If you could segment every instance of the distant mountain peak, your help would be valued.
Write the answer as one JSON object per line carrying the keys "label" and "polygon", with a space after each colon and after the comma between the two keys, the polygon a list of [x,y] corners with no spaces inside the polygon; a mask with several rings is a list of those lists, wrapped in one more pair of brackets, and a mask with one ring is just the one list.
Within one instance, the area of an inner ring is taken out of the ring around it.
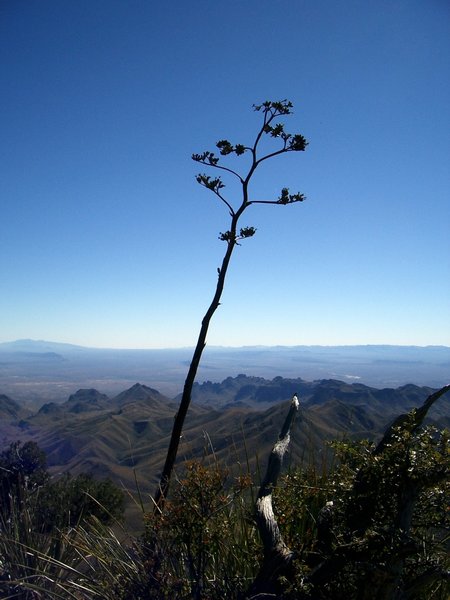
{"label": "distant mountain peak", "polygon": [[74,394],[70,395],[68,401],[70,402],[77,401],[81,399],[92,400],[97,400],[101,399],[104,400],[108,400],[108,396],[99,392],[99,391],[93,388],[81,388]]}
{"label": "distant mountain peak", "polygon": [[130,388],[116,396],[114,400],[120,407],[133,402],[144,402],[150,405],[156,405],[154,404],[164,402],[164,397],[158,391],[143,384],[137,383]]}
{"label": "distant mountain peak", "polygon": [[47,352],[53,352],[57,353],[66,350],[71,350],[82,349],[83,347],[77,345],[59,342],[55,342],[43,340],[38,340],[26,338],[7,342],[0,343],[0,351],[17,352],[15,351],[28,352],[36,352],[40,353]]}
{"label": "distant mountain peak", "polygon": [[141,394],[139,393],[148,394],[159,394],[159,391],[144,384],[139,383],[135,383],[128,391],[133,393],[134,394]]}
{"label": "distant mountain peak", "polygon": [[79,413],[105,409],[108,405],[109,399],[107,395],[101,393],[97,390],[93,388],[86,389],[80,389],[69,397],[67,404],[70,405],[70,412]]}

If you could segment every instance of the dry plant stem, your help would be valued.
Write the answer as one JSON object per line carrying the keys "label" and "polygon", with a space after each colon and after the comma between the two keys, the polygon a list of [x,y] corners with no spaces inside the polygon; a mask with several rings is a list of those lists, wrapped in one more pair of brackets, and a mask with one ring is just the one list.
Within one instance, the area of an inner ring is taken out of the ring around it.
{"label": "dry plant stem", "polygon": [[[303,151],[308,143],[300,134],[294,136],[284,132],[284,125],[270,125],[277,117],[291,114],[292,104],[286,100],[279,102],[267,102],[253,108],[263,113],[263,123],[258,132],[252,147],[245,147],[241,145],[233,146],[224,139],[216,144],[222,155],[233,153],[240,155],[246,152],[251,156],[250,165],[245,178],[232,169],[218,164],[219,160],[212,152],[206,152],[201,155],[193,155],[193,159],[210,168],[215,168],[226,172],[237,178],[241,185],[242,193],[241,202],[236,210],[220,191],[225,187],[220,178],[213,179],[206,175],[197,175],[197,181],[216,195],[227,207],[230,217],[230,229],[218,238],[226,242],[227,248],[218,272],[218,279],[214,296],[203,318],[197,342],[185,382],[179,408],[175,418],[168,450],[159,485],[154,498],[154,514],[161,513],[169,491],[170,482],[176,459],[181,435],[191,398],[193,386],[203,351],[206,345],[206,339],[211,319],[219,306],[230,261],[234,248],[243,239],[253,236],[256,230],[252,227],[238,228],[239,219],[247,208],[253,204],[285,205],[303,201],[303,194],[289,194],[288,188],[283,188],[278,200],[250,200],[249,195],[249,184],[258,166],[267,159],[289,152]],[[282,146],[276,151],[260,156],[258,152],[261,139],[265,134],[282,141]]]}
{"label": "dry plant stem", "polygon": [[[225,278],[233,250],[237,241],[229,240],[226,252],[222,262],[222,266],[219,272],[218,280],[215,295],[202,321],[201,327],[197,343],[185,382],[183,392],[178,411],[175,417],[168,451],[159,486],[155,495],[155,511],[159,512],[162,508],[169,490],[170,480],[178,451],[179,441],[181,436],[184,423],[190,403],[193,386],[203,351],[206,344],[206,338],[210,322],[214,313],[220,304],[220,299],[224,288]],[[238,217],[235,215],[233,219],[235,231]]]}
{"label": "dry plant stem", "polygon": [[294,418],[298,410],[299,403],[295,394],[291,401],[291,405],[278,439],[271,452],[268,463],[266,474],[259,491],[256,503],[256,518],[264,549],[264,561],[252,587],[252,597],[256,594],[271,592],[278,576],[286,572],[289,568],[294,554],[283,541],[273,509],[272,500],[272,492],[277,483],[280,474],[284,456],[287,452],[290,441],[290,432]]}

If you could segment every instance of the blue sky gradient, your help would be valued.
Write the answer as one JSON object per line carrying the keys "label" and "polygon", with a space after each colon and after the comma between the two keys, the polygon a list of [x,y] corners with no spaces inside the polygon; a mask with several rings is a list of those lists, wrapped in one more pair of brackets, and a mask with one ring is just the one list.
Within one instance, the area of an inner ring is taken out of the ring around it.
{"label": "blue sky gradient", "polygon": [[306,194],[307,202],[290,206],[252,206],[242,224],[255,226],[258,233],[235,251],[222,304],[213,321],[207,343],[214,345],[379,344],[450,345],[450,78],[450,4],[445,0],[379,0],[335,2],[330,0],[175,1],[163,3],[140,0],[3,0],[0,4],[0,82],[2,93],[0,157],[1,249],[0,342],[26,337],[103,347],[142,348],[190,346],[195,343],[200,322],[213,293],[224,247],[217,235],[228,228],[228,213],[215,197],[194,181],[199,168],[190,154],[213,148],[219,138],[250,145],[260,122],[252,103],[287,98],[294,102],[294,114],[286,120],[287,131],[303,133],[310,143],[305,153],[296,153],[262,164],[252,186],[253,198],[276,198],[283,186]]}

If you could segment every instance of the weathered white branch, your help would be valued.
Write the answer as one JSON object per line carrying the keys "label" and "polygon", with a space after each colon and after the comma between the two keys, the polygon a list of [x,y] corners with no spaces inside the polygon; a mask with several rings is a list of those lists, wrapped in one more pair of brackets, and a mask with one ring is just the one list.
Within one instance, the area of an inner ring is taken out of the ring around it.
{"label": "weathered white branch", "polygon": [[259,491],[256,503],[256,520],[264,548],[264,561],[259,573],[252,587],[252,597],[262,592],[269,593],[276,587],[276,581],[279,575],[288,570],[294,554],[283,541],[273,509],[272,498],[272,492],[277,483],[281,471],[282,463],[290,442],[290,430],[299,406],[298,395],[294,395],[291,401],[291,406],[280,433],[279,438],[272,449],[269,459],[266,474]]}

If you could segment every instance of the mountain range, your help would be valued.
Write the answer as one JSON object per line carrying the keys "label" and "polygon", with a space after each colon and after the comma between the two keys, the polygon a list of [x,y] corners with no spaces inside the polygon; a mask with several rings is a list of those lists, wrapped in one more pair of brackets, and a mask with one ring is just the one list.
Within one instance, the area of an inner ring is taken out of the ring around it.
{"label": "mountain range", "polygon": [[[293,433],[289,460],[295,464],[324,460],[324,441],[351,436],[376,439],[396,416],[420,405],[433,390],[428,387],[409,384],[396,388],[379,389],[356,383],[351,384],[333,379],[309,382],[302,379],[276,377],[270,380],[241,374],[218,383],[207,382],[194,385],[193,400],[184,429],[179,460],[205,457],[231,465],[247,465],[256,473],[261,462],[265,463],[286,415],[292,395],[298,393],[300,400],[300,410]],[[113,397],[92,388],[80,389],[61,403],[49,402],[34,411],[6,395],[0,395],[0,439],[2,448],[16,440],[35,440],[47,454],[50,472],[56,475],[68,471],[75,475],[86,471],[100,477],[109,477],[129,490],[136,490],[136,481],[142,493],[153,492],[165,455],[178,403],[150,387],[137,383]],[[444,396],[430,411],[429,419],[439,426],[450,426],[449,400]]]}

